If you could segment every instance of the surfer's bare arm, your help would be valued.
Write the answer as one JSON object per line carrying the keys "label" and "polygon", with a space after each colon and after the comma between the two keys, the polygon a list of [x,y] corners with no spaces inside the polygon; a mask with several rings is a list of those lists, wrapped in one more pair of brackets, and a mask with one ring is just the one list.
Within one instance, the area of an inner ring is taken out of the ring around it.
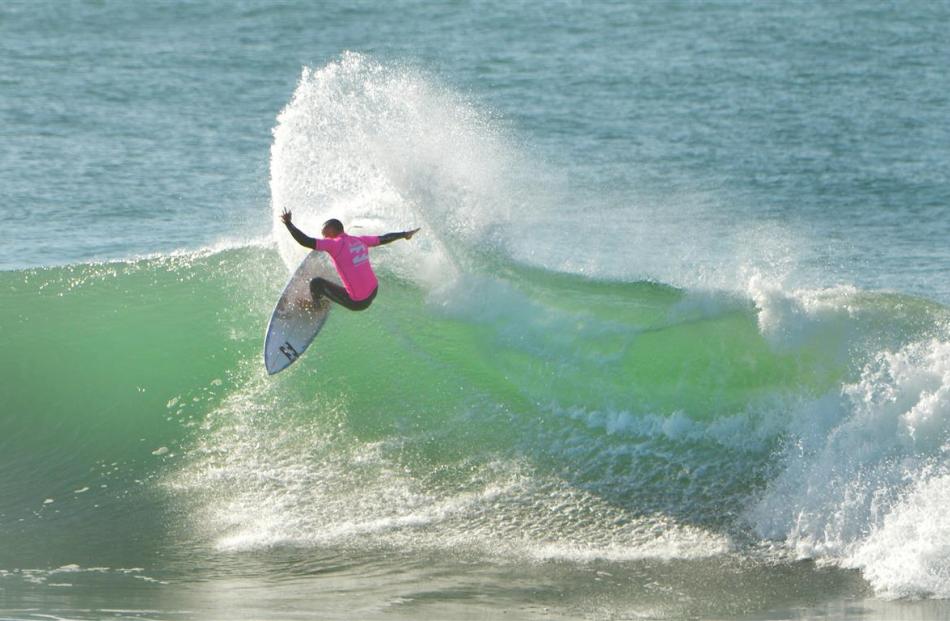
{"label": "surfer's bare arm", "polygon": [[409,231],[389,233],[379,236],[379,245],[382,245],[390,243],[398,239],[404,239],[408,240],[412,238],[414,234],[421,229],[417,228]]}
{"label": "surfer's bare arm", "polygon": [[296,227],[292,222],[292,215],[290,211],[286,210],[282,213],[281,218],[293,238],[301,245],[313,250],[316,245],[316,239],[308,236]]}

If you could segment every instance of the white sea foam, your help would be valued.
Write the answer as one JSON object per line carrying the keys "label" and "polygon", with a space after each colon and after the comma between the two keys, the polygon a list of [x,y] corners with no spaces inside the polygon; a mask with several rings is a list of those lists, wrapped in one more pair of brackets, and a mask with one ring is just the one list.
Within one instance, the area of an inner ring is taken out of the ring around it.
{"label": "white sea foam", "polygon": [[858,567],[880,594],[892,596],[929,595],[947,596],[946,578],[950,562],[950,530],[942,526],[948,490],[947,456],[950,451],[950,342],[938,338],[913,343],[896,351],[883,351],[866,365],[858,381],[843,388],[840,396],[828,395],[795,411],[789,428],[793,442],[789,442],[784,470],[747,514],[751,522],[764,537],[783,540],[797,555]]}
{"label": "white sea foam", "polygon": [[881,595],[892,598],[905,597],[927,597],[950,598],[950,522],[945,518],[950,502],[950,473],[917,481],[866,539],[862,541],[844,561],[845,565],[860,568],[865,577]]}

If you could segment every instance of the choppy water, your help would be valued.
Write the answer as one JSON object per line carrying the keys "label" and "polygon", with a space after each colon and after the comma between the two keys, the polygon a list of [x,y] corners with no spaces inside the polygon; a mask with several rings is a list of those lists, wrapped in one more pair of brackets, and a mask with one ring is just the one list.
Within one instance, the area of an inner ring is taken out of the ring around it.
{"label": "choppy water", "polygon": [[[0,10],[0,197],[0,377],[0,616],[15,618],[787,618],[947,618],[950,531],[941,520],[950,492],[949,154],[946,3],[791,5],[740,3],[498,5],[191,3],[6,3]],[[359,315],[335,312],[314,348],[289,372],[268,378],[260,360],[262,333],[273,302],[300,253],[275,218],[285,207],[310,232],[331,215],[366,233],[423,226],[423,235],[373,252],[383,287],[373,310]]]}

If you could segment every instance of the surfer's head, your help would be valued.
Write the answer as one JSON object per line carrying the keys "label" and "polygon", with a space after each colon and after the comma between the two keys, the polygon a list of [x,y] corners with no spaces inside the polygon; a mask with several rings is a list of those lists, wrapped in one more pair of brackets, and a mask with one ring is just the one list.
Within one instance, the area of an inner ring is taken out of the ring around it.
{"label": "surfer's head", "polygon": [[322,235],[326,238],[334,238],[340,236],[344,231],[343,223],[336,219],[329,219],[323,224]]}

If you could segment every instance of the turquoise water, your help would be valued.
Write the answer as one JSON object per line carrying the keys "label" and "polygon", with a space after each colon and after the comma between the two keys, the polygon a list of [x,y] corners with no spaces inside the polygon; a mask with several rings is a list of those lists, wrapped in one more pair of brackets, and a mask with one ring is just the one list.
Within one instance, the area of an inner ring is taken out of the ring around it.
{"label": "turquoise water", "polygon": [[[941,521],[950,489],[950,334],[948,133],[946,3],[790,5],[747,3],[388,4],[15,2],[0,7],[0,193],[0,372],[0,616],[7,618],[521,618],[910,619],[947,617],[950,532]],[[360,314],[335,313],[313,348],[288,372],[269,378],[261,362],[263,331],[273,303],[301,253],[277,221],[285,207],[309,233],[330,216],[366,233],[423,226],[421,236],[373,252],[382,290],[373,310]]]}

